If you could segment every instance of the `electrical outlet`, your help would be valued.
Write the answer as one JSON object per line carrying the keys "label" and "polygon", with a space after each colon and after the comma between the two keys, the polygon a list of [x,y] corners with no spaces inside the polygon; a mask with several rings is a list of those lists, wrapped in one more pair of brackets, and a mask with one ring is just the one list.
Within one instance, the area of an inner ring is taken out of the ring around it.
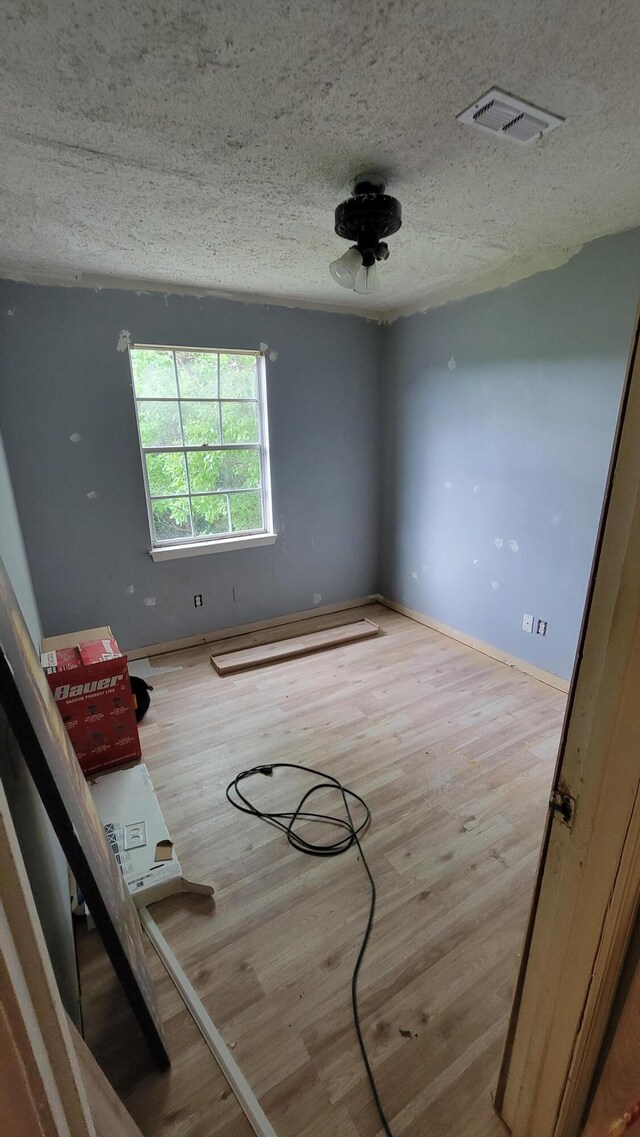
{"label": "electrical outlet", "polygon": [[545,637],[547,633],[547,621],[543,619],[538,619],[536,627],[536,635]]}
{"label": "electrical outlet", "polygon": [[194,597],[194,607],[198,608],[203,606],[203,598],[202,594],[195,594]]}
{"label": "electrical outlet", "polygon": [[529,633],[533,633],[533,627],[534,619],[533,615],[524,613],[523,617],[522,626],[522,631]]}

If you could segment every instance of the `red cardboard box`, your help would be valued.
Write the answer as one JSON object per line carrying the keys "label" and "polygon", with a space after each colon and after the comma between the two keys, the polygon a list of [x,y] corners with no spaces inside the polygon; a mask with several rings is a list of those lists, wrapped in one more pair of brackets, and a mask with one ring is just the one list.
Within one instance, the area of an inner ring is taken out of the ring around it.
{"label": "red cardboard box", "polygon": [[50,686],[82,770],[86,775],[140,759],[141,751],[126,658],[121,653],[110,629],[105,627],[42,640],[41,660]]}

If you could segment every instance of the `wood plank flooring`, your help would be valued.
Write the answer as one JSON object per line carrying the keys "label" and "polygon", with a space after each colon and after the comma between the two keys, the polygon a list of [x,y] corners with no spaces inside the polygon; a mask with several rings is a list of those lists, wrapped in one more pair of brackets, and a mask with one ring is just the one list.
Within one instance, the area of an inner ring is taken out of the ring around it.
{"label": "wood plank flooring", "polygon": [[[349,983],[370,900],[366,877],[355,852],[322,860],[293,851],[281,833],[229,807],[224,788],[239,771],[259,763],[291,761],[331,772],[366,799],[374,817],[364,845],[378,888],[378,913],[360,984],[362,1021],[381,1095],[396,1137],[497,1137],[506,1132],[491,1107],[566,699],[558,691],[387,609],[375,605],[357,611],[381,624],[380,637],[258,671],[220,679],[209,664],[210,644],[161,658],[183,669],[156,677],[151,711],[141,730],[143,753],[187,877],[215,883],[215,905],[196,897],[173,897],[152,907],[155,918],[257,1094],[279,1137],[378,1137],[381,1131],[363,1072],[351,1019]],[[86,1039],[147,1137],[249,1137],[251,1130],[161,966],[150,951],[174,1066],[165,1076],[153,1072],[95,933],[83,933],[79,941]],[[305,776],[278,774],[255,787],[266,809],[295,803]]]}

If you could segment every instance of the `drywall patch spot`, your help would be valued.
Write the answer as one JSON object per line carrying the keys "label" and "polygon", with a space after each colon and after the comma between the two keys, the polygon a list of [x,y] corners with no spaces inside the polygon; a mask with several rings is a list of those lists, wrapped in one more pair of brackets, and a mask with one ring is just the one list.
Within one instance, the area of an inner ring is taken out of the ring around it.
{"label": "drywall patch spot", "polygon": [[135,589],[134,585],[129,585],[126,590],[129,595],[130,595],[134,594],[135,590]]}
{"label": "drywall patch spot", "polygon": [[414,571],[413,570],[411,574],[412,578],[412,579],[417,580],[418,578],[418,573]]}
{"label": "drywall patch spot", "polygon": [[553,513],[551,520],[552,525],[560,525],[563,515],[563,510],[561,509]]}
{"label": "drywall patch spot", "polygon": [[499,537],[495,537],[494,540],[494,545],[496,549],[500,549],[502,548],[504,543],[503,538]]}
{"label": "drywall patch spot", "polygon": [[491,587],[493,590],[497,590],[500,586],[498,581],[496,580],[492,580],[491,583]]}
{"label": "drywall patch spot", "polygon": [[517,553],[519,550],[519,544],[517,540],[513,539],[509,539],[508,544],[509,549],[514,553]]}
{"label": "drywall patch spot", "polygon": [[477,565],[478,563],[478,558],[474,558],[472,563],[474,564],[472,565]]}
{"label": "drywall patch spot", "polygon": [[143,600],[143,604],[148,607],[155,606],[156,602],[156,599],[153,595],[152,597],[145,597]]}
{"label": "drywall patch spot", "polygon": [[70,441],[73,443],[77,443],[81,441],[81,434],[78,432],[73,432],[69,437]]}
{"label": "drywall patch spot", "polygon": [[93,490],[88,492],[86,496],[87,496],[88,499],[93,500],[97,499],[98,496],[97,491]]}
{"label": "drywall patch spot", "polygon": [[270,350],[269,353],[269,357],[270,361],[276,361],[278,357],[278,351],[276,350]]}
{"label": "drywall patch spot", "polygon": [[260,342],[259,347],[260,351],[264,354],[266,354],[269,348],[269,345],[265,342]]}
{"label": "drywall patch spot", "polygon": [[313,604],[316,606],[320,604],[322,600],[322,595],[320,592],[316,592],[313,596]]}
{"label": "drywall patch spot", "polygon": [[13,317],[16,313],[17,312],[17,308],[11,308],[7,310],[7,314],[9,317]]}
{"label": "drywall patch spot", "polygon": [[452,482],[450,481],[445,481],[443,484],[445,489],[450,490],[452,487]]}
{"label": "drywall patch spot", "polygon": [[473,494],[477,494],[476,495],[480,493],[481,488],[480,484],[477,484],[473,486]]}
{"label": "drywall patch spot", "polygon": [[449,360],[447,364],[448,369],[451,371],[455,370],[456,366],[457,366],[456,361],[454,356],[452,356]]}
{"label": "drywall patch spot", "polygon": [[117,352],[125,352],[128,348],[133,347],[131,333],[127,330],[121,330],[117,342]]}

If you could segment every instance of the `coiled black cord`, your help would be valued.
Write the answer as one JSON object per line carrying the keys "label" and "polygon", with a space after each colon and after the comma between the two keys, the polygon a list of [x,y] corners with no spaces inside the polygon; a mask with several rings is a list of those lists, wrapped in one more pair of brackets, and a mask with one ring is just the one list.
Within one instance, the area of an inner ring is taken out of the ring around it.
{"label": "coiled black cord", "polygon": [[[371,822],[371,813],[366,803],[358,794],[344,786],[333,775],[292,763],[275,763],[267,765],[260,765],[239,773],[226,789],[226,795],[231,805],[243,812],[254,816],[283,831],[292,847],[308,855],[319,856],[333,856],[343,854],[355,845],[358,850],[370,884],[371,896],[368,919],[352,976],[351,993],[354,1024],[365,1069],[378,1115],[386,1137],[394,1137],[383,1108],[368,1056],[360,1023],[357,992],[358,976],[368,944],[375,916],[376,886],[359,839]],[[240,790],[240,784],[256,775],[272,776],[277,769],[290,769],[317,776],[319,780],[304,794],[296,808],[292,811],[270,812],[261,810]],[[328,814],[311,812],[304,807],[313,795],[324,789],[338,789],[342,796],[346,817],[336,817]],[[342,830],[344,835],[329,844],[317,844],[302,837],[295,829],[297,821],[313,821],[330,825]],[[364,810],[364,819],[356,827],[349,806],[349,799],[358,802]]]}

